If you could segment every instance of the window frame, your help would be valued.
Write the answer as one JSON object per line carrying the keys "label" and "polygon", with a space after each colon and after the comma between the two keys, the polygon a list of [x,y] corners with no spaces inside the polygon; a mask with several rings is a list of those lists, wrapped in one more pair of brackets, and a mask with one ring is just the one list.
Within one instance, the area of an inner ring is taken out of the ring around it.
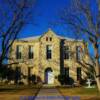
{"label": "window frame", "polygon": [[[46,45],[46,58],[47,60],[52,59],[52,45]],[[51,46],[50,48],[48,47]],[[51,49],[50,49],[51,48]]]}
{"label": "window frame", "polygon": [[[28,48],[28,59],[34,59],[34,50],[33,45],[29,45]],[[31,48],[32,46],[32,50]]]}
{"label": "window frame", "polygon": [[[68,46],[64,46],[64,50],[62,51],[64,51],[64,55],[62,56],[64,56],[64,60],[67,60],[71,59],[70,50],[70,46],[66,45]],[[67,51],[66,49],[67,47]]]}
{"label": "window frame", "polygon": [[22,45],[17,45],[16,48],[16,59],[22,59],[22,50],[19,49],[22,48]]}
{"label": "window frame", "polygon": [[80,49],[81,51],[81,46],[76,46],[76,60],[79,61],[81,60],[81,52]]}

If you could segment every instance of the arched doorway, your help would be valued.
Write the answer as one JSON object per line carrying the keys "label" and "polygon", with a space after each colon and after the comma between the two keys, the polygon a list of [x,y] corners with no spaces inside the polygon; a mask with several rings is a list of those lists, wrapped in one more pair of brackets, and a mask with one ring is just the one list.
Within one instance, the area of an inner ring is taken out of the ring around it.
{"label": "arched doorway", "polygon": [[45,69],[45,76],[44,74],[45,78],[45,83],[48,84],[54,84],[54,77],[53,70],[49,67]]}

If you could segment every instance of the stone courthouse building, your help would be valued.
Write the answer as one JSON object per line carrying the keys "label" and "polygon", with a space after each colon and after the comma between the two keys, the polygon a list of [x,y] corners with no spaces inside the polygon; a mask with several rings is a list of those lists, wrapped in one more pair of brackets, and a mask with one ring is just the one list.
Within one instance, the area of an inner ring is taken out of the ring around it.
{"label": "stone courthouse building", "polygon": [[12,65],[12,68],[15,69],[19,70],[22,74],[21,78],[23,78],[23,76],[27,76],[26,77],[26,81],[28,79],[27,77],[29,76],[36,75],[37,77],[37,81],[40,81],[47,84],[59,84],[58,77],[59,74],[64,74],[70,77],[75,81],[79,80],[80,78],[84,78],[85,76],[83,69],[83,67],[77,63],[77,61],[82,59],[82,56],[86,57],[85,56],[83,53],[83,52],[85,48],[84,44],[82,40],[77,40],[65,37],[60,36],[56,34],[50,28],[49,30],[40,36],[26,38],[20,39],[16,39],[9,53],[9,55],[12,59],[13,57],[13,61],[9,61],[9,63],[17,62],[17,64]]}

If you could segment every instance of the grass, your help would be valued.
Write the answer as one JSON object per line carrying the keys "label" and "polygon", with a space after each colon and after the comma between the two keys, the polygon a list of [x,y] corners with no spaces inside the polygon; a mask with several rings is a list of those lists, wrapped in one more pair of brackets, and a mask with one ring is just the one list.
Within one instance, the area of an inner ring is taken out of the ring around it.
{"label": "grass", "polygon": [[80,96],[81,100],[100,100],[100,93],[99,93],[97,88],[87,88],[81,87],[71,88],[61,87],[56,88],[58,89],[60,93],[64,96]]}
{"label": "grass", "polygon": [[23,96],[28,96],[26,97],[31,96],[36,96],[38,92],[41,87],[42,86],[36,85],[32,85],[28,86],[22,85],[15,86],[17,85],[2,85],[4,86],[0,86],[0,100],[20,100],[20,97]]}
{"label": "grass", "polygon": [[[36,96],[41,87],[40,85],[32,85],[28,86],[22,85],[4,85],[0,86],[0,100],[20,100],[20,96],[28,96],[26,97],[31,96]],[[97,88],[92,88],[88,89],[90,88],[78,87],[73,88],[69,87],[71,88],[65,87],[56,87],[60,93],[64,96],[80,96],[81,99],[79,100],[100,100],[100,92],[99,94]]]}

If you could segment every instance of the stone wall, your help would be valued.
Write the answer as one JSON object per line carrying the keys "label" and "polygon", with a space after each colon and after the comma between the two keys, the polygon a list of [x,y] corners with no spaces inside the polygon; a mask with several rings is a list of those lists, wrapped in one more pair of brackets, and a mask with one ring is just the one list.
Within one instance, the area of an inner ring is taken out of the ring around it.
{"label": "stone wall", "polygon": [[[16,67],[17,66],[21,68],[21,73],[22,71],[23,75],[26,75],[27,77],[28,73],[28,67],[31,67],[31,75],[34,74],[41,78],[42,82],[44,82],[45,74],[44,74],[46,69],[49,67],[53,70],[54,78],[55,78],[54,82],[56,82],[53,84],[59,84],[57,77],[60,73],[60,46],[61,38],[56,35],[55,33],[50,30],[38,38],[29,40],[16,40],[13,45],[9,53],[9,55],[12,59],[13,57],[13,61],[10,61],[9,59],[9,63],[18,62],[18,64],[11,65],[13,66],[11,67],[15,69]],[[74,41],[70,40],[72,41],[66,39],[64,42],[64,46],[67,46],[68,45],[73,53],[73,54],[72,58],[68,60],[64,60],[64,67],[69,67],[70,71],[70,76],[73,77],[74,80],[76,80],[76,69],[77,67],[81,67],[76,61],[75,53],[76,51],[76,46],[81,46],[84,50],[84,45],[82,41]],[[16,47],[17,45],[21,45],[22,47],[22,59],[16,59]],[[52,59],[46,59],[46,47],[47,45],[51,45],[52,47]],[[29,45],[33,45],[34,57],[33,59],[28,59],[28,47]],[[83,79],[86,76],[83,71],[82,74]],[[52,38],[51,40],[49,39]],[[48,37],[48,41],[47,39]]]}

